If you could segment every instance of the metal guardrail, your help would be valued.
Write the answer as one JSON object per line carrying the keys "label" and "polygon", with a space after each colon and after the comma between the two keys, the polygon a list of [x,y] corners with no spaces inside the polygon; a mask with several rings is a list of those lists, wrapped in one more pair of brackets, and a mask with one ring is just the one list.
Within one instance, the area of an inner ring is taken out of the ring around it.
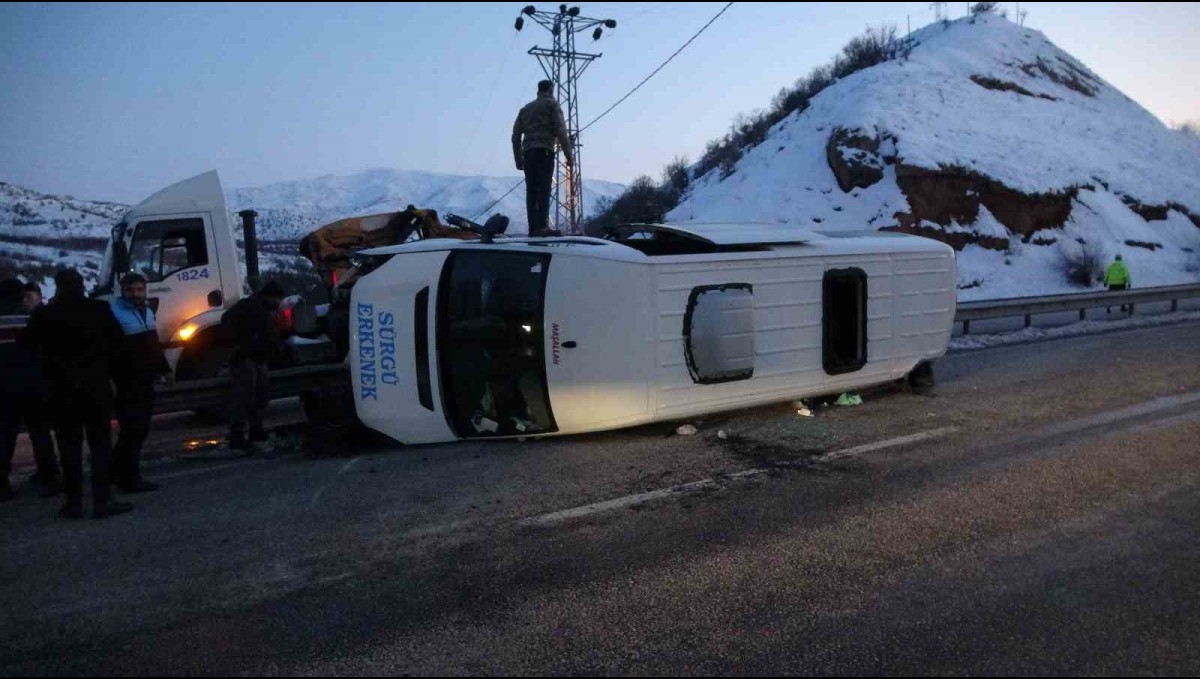
{"label": "metal guardrail", "polygon": [[969,334],[971,322],[977,320],[1024,316],[1025,327],[1032,326],[1032,316],[1036,314],[1070,311],[1078,311],[1080,320],[1086,320],[1087,309],[1123,305],[1129,306],[1131,315],[1136,304],[1171,302],[1171,311],[1178,311],[1178,300],[1200,297],[1200,284],[1183,285],[1140,289],[1005,299],[963,303],[958,305],[954,321],[963,324],[963,334]]}
{"label": "metal guardrail", "polygon": [[[193,410],[217,410],[224,412],[228,407],[232,386],[229,377],[179,382],[174,387],[155,390],[155,414]],[[271,400],[296,396],[303,390],[325,388],[340,380],[348,380],[348,367],[343,363],[295,367],[270,372]]]}

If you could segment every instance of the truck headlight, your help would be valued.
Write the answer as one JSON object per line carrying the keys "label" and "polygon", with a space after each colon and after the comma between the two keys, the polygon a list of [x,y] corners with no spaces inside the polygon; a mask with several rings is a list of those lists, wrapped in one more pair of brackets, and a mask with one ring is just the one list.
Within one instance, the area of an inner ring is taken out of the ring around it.
{"label": "truck headlight", "polygon": [[192,323],[187,323],[177,331],[177,335],[180,341],[187,342],[195,335],[199,328],[198,324]]}

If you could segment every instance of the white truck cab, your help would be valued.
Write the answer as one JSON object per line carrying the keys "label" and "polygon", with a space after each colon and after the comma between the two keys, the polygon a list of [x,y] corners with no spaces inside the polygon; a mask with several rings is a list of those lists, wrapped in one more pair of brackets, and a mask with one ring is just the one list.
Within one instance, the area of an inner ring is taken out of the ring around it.
{"label": "white truck cab", "polygon": [[[208,369],[199,365],[179,365],[180,357],[189,343],[204,343],[206,334],[219,325],[221,314],[243,296],[245,287],[237,254],[235,238],[218,175],[211,171],[177,183],[157,192],[131,209],[113,229],[102,266],[99,296],[119,296],[119,278],[127,272],[135,272],[146,276],[148,300],[156,315],[158,331],[173,369],[185,372]],[[198,355],[188,360],[199,361]]]}
{"label": "white truck cab", "polygon": [[365,424],[406,444],[429,443],[461,439],[563,435],[619,428],[861,388],[903,378],[919,364],[940,357],[947,349],[955,310],[955,259],[950,246],[923,238],[884,233],[824,234],[773,224],[689,224],[685,226],[630,225],[616,238],[506,238],[495,242],[428,240],[362,252],[387,261],[360,279],[352,291],[350,359],[356,412]]}

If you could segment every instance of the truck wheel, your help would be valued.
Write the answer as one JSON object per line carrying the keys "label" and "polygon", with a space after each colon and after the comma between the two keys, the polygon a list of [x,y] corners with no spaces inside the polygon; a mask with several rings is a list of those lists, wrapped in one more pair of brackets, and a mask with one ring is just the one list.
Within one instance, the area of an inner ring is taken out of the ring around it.
{"label": "truck wheel", "polygon": [[[198,353],[186,353],[181,356],[176,367],[176,378],[179,383],[193,380],[210,379],[228,375],[228,362],[231,353],[229,349],[221,347],[201,347]],[[212,406],[193,410],[194,414],[206,422],[218,422],[226,419],[228,415],[226,408],[221,406]]]}
{"label": "truck wheel", "polygon": [[348,386],[344,388],[337,386],[327,386],[321,389],[306,389],[300,393],[300,399],[308,423],[316,425],[344,425],[357,422],[352,392]]}
{"label": "truck wheel", "polygon": [[308,424],[311,441],[317,450],[342,454],[377,444],[382,436],[368,428],[357,418],[351,387],[347,384],[301,391],[300,398]]}
{"label": "truck wheel", "polygon": [[300,400],[305,416],[306,421],[312,424],[319,423],[321,416],[321,395],[319,391],[313,390],[302,390],[299,395]]}
{"label": "truck wheel", "polygon": [[176,370],[176,379],[180,381],[216,378],[228,374],[228,364],[231,353],[227,348],[212,347],[202,350],[196,354],[185,353],[179,360]]}
{"label": "truck wheel", "polygon": [[921,394],[929,392],[933,387],[935,383],[933,367],[932,363],[926,361],[918,364],[908,375],[906,379],[909,386],[915,393]]}

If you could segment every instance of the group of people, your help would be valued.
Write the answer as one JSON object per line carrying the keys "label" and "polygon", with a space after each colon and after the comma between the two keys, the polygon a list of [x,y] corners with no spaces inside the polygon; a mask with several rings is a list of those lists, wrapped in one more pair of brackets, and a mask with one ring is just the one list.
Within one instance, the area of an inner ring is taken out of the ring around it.
{"label": "group of people", "polygon": [[[83,517],[83,476],[82,449],[85,438],[91,453],[93,515],[102,518],[131,511],[132,505],[112,499],[110,482],[126,492],[148,492],[157,487],[140,476],[138,457],[149,423],[150,412],[144,407],[146,383],[152,395],[155,377],[168,371],[153,323],[152,311],[145,307],[145,278],[132,273],[122,281],[123,297],[114,303],[86,298],[83,276],[69,269],[55,275],[56,295],[48,305],[24,306],[24,286],[14,279],[0,284],[2,316],[27,316],[23,331],[3,344],[3,370],[8,377],[0,394],[0,500],[10,500],[16,495],[8,479],[18,431],[22,420],[28,429],[37,464],[36,484],[43,496],[67,495],[60,515],[69,518]],[[120,435],[114,450],[111,440],[111,418],[115,409],[119,413]],[[61,459],[61,476],[54,450],[55,439]],[[140,300],[132,291],[140,289]]]}
{"label": "group of people", "polygon": [[[43,304],[38,286],[11,279],[0,282],[0,416],[0,503],[17,497],[9,479],[20,427],[25,424],[38,468],[32,482],[42,497],[66,496],[60,515],[65,518],[83,518],[83,444],[86,439],[90,455],[93,517],[103,518],[129,512],[133,505],[113,499],[112,488],[127,494],[152,492],[160,487],[141,475],[141,449],[150,429],[156,384],[173,382],[172,372],[159,339],[153,309],[147,304],[147,279],[133,272],[120,279],[121,295],[110,301],[87,298],[83,277],[75,270],[62,270],[55,277],[56,292],[49,304]],[[230,447],[247,449],[266,437],[261,415],[270,397],[265,368],[281,348],[273,313],[285,295],[277,283],[269,282],[256,294],[238,301],[223,318],[235,348],[231,363],[234,392]],[[114,414],[119,427],[116,445],[112,443],[111,425]]]}

